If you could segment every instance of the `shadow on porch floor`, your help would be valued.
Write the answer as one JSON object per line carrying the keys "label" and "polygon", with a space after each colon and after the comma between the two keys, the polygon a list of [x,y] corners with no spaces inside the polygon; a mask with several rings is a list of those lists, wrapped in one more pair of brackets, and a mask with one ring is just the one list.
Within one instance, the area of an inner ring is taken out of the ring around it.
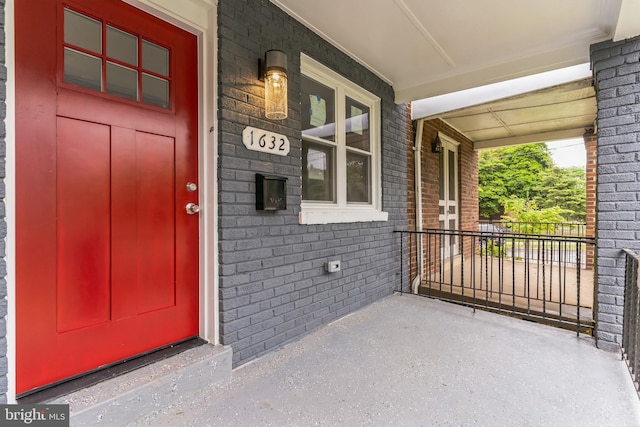
{"label": "shadow on porch floor", "polygon": [[[169,407],[145,407],[146,397],[140,397],[140,418],[130,420],[130,425],[233,426],[293,425],[428,426],[438,425],[515,426],[640,426],[640,403],[626,368],[619,355],[596,349],[591,336],[576,337],[575,333],[467,308],[412,295],[391,296],[347,316],[234,371],[229,382],[206,387],[187,397],[178,396]],[[90,410],[72,416],[72,425],[91,425],[99,422]],[[110,410],[102,414],[99,424],[110,425],[110,411],[118,412],[118,402],[114,400]]]}

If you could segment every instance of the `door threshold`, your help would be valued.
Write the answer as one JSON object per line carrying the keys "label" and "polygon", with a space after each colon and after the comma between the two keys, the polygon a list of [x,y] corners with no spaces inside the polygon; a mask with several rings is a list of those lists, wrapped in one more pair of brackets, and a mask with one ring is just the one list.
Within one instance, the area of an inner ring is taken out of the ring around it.
{"label": "door threshold", "polygon": [[123,375],[151,364],[168,358],[185,351],[202,345],[208,342],[201,338],[195,337],[135,356],[80,375],[17,396],[17,403],[22,404],[31,404],[47,402],[57,398]]}

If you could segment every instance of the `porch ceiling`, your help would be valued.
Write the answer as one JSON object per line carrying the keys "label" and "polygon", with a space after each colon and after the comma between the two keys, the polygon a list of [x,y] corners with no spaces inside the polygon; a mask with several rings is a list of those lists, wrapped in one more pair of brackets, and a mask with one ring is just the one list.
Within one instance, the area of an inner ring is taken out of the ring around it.
{"label": "porch ceiling", "polygon": [[442,119],[472,140],[476,149],[482,149],[521,144],[544,142],[562,139],[582,137],[586,129],[594,128],[597,110],[595,94],[591,77],[576,81],[483,104],[447,112],[436,116]]}
{"label": "porch ceiling", "polygon": [[469,1],[465,0],[326,0],[321,2],[313,0],[270,0],[275,4],[377,74],[395,88],[397,102],[407,102],[589,62],[589,45],[608,39],[618,40],[640,34],[640,0],[540,0],[533,2],[506,2],[502,0]]}

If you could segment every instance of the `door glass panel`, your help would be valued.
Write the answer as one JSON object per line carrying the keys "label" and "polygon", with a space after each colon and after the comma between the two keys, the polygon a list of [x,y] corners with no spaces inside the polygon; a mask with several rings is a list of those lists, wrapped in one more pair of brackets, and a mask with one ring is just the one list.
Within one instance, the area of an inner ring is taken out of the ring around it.
{"label": "door glass panel", "polygon": [[107,62],[106,77],[106,92],[114,95],[133,100],[137,100],[137,71],[113,63]]}
{"label": "door glass panel", "polygon": [[169,77],[169,51],[165,48],[145,40],[142,40],[142,67],[147,70],[165,76]]}
{"label": "door glass panel", "polygon": [[303,179],[302,196],[303,200],[322,201],[334,201],[334,184],[333,180],[334,172],[334,154],[335,148],[303,141]]}
{"label": "door glass panel", "polygon": [[[450,219],[449,221],[449,225],[448,230],[452,231],[456,230],[456,223],[455,219]],[[450,245],[455,245],[456,243],[456,237],[458,237],[454,234],[451,234],[450,237]]]}
{"label": "door glass panel", "polygon": [[454,205],[450,205],[448,210],[448,214],[455,214],[456,212],[456,206]]}
{"label": "door glass panel", "polygon": [[347,146],[370,152],[369,129],[369,107],[366,106],[346,96],[346,106],[345,110],[346,118],[346,142]]}
{"label": "door glass panel", "polygon": [[445,207],[443,206],[439,206],[439,215],[444,215],[445,211]]}
{"label": "door glass panel", "polygon": [[370,160],[369,156],[352,153],[347,153],[347,202],[366,203],[370,203],[370,196],[371,192],[370,183],[370,168],[369,166]]}
{"label": "door glass panel", "polygon": [[64,13],[64,39],[65,43],[72,44],[78,47],[100,54],[102,53],[102,26],[101,22],[65,8]]}
{"label": "door glass panel", "polygon": [[135,36],[110,26],[107,26],[106,35],[106,44],[107,56],[114,59],[136,66],[138,65],[138,38]]}
{"label": "door glass panel", "polygon": [[438,179],[439,185],[439,200],[444,200],[445,198],[444,191],[445,193],[445,185],[444,180],[445,176],[444,165],[444,150],[442,150],[439,155],[439,181]]}
{"label": "door glass panel", "polygon": [[455,163],[455,152],[448,150],[448,172],[449,194],[449,200],[456,200],[456,191],[455,193],[456,186]]}
{"label": "door glass panel", "polygon": [[101,91],[102,72],[101,63],[101,59],[65,47],[64,52],[64,82],[94,90]]}
{"label": "door glass panel", "polygon": [[169,84],[167,80],[162,79],[143,73],[142,76],[142,102],[164,108],[169,108]]}

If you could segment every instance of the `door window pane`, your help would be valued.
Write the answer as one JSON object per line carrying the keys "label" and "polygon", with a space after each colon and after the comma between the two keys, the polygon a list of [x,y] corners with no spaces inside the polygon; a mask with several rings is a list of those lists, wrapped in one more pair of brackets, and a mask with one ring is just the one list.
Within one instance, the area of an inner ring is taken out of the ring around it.
{"label": "door window pane", "polygon": [[75,85],[98,91],[102,91],[102,74],[101,59],[65,47],[64,52],[64,82]]}
{"label": "door window pane", "polygon": [[[454,219],[450,219],[449,222],[449,226],[448,230],[452,231],[456,230],[456,220]],[[453,234],[450,235],[450,240],[449,244],[452,246],[456,244],[457,242],[457,235]]]}
{"label": "door window pane", "polygon": [[135,36],[110,26],[107,26],[106,37],[106,46],[107,56],[114,59],[136,66],[138,65],[138,38]]}
{"label": "door window pane", "polygon": [[345,120],[346,118],[346,142],[347,146],[370,152],[369,129],[369,107],[355,101],[348,97],[346,97]]}
{"label": "door window pane", "polygon": [[445,193],[445,186],[444,179],[445,175],[444,166],[444,150],[440,150],[442,151],[439,154],[439,181],[438,179],[439,185],[439,200],[444,200],[445,198],[444,191]]}
{"label": "door window pane", "polygon": [[164,108],[169,108],[169,84],[167,80],[158,78],[144,73],[142,75],[142,102]]}
{"label": "door window pane", "polygon": [[64,13],[64,39],[65,43],[71,44],[84,49],[100,54],[102,53],[102,26],[101,22],[65,8]]}
{"label": "door window pane", "polygon": [[169,50],[146,40],[142,40],[142,67],[146,70],[165,76],[169,77]]}
{"label": "door window pane", "polygon": [[370,186],[370,165],[369,167],[370,160],[369,156],[352,153],[347,153],[347,202],[365,203],[369,203],[371,191]]}
{"label": "door window pane", "polygon": [[133,100],[137,100],[137,86],[138,82],[137,77],[137,71],[132,69],[121,66],[113,63],[107,62],[106,77],[106,92],[110,94]]}
{"label": "door window pane", "polygon": [[[64,51],[64,82],[82,87],[163,108],[170,108],[170,64],[169,49],[140,38],[132,33],[118,28],[69,9],[64,8],[64,41],[68,46],[61,47]],[[105,54],[103,55],[103,43]],[[102,36],[105,32],[104,41]],[[157,75],[168,77],[163,78]]]}
{"label": "door window pane", "polygon": [[324,139],[330,141],[335,141],[335,97],[334,90],[323,85],[307,77],[301,76],[301,96],[302,128],[302,134],[305,136],[311,136]]}
{"label": "door window pane", "polygon": [[457,196],[455,191],[456,187],[455,160],[455,154],[452,150],[447,150],[448,154],[448,172],[449,194],[449,200],[455,201]]}
{"label": "door window pane", "polygon": [[321,201],[334,201],[334,154],[335,148],[303,141],[303,184],[302,191],[304,200]]}

